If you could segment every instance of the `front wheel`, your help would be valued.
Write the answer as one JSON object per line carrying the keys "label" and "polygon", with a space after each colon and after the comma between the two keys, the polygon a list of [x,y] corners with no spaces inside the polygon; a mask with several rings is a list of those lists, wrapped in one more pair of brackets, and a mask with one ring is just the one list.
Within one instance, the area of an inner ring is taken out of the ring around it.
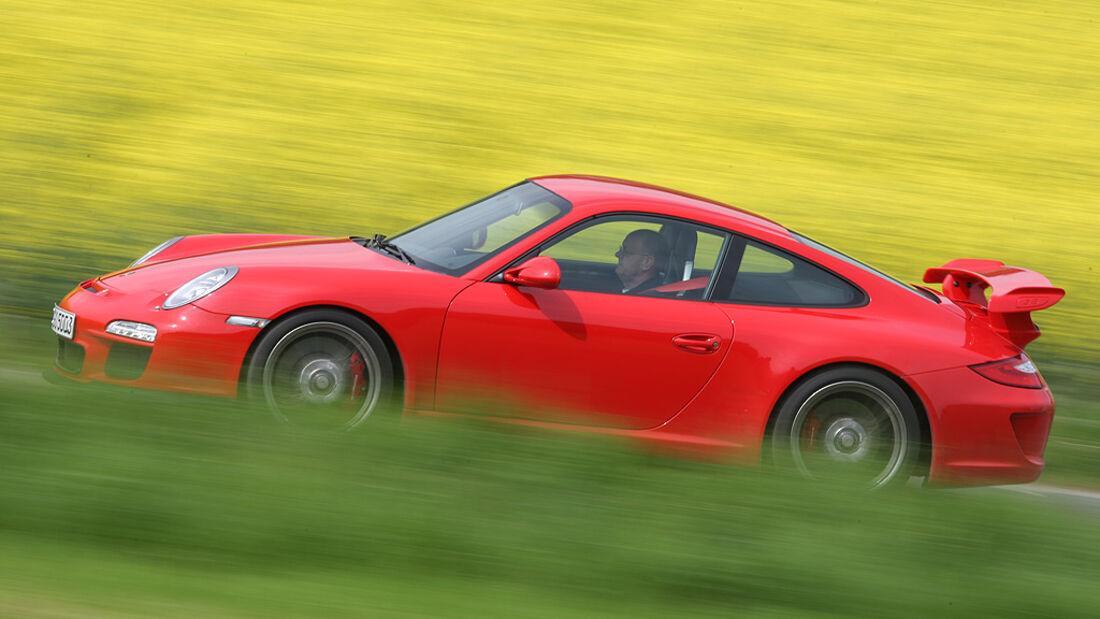
{"label": "front wheel", "polygon": [[252,400],[264,402],[279,420],[296,426],[349,430],[362,424],[393,396],[393,370],[390,356],[381,338],[373,328],[360,318],[336,310],[311,310],[290,317],[272,326],[262,335],[249,363],[247,373],[248,392]]}
{"label": "front wheel", "polygon": [[809,479],[850,479],[873,489],[907,480],[918,458],[922,436],[916,410],[904,391],[891,379],[876,371],[864,368],[836,368],[811,377],[799,385],[785,398],[778,411],[772,434],[772,452],[777,465],[794,470]]}

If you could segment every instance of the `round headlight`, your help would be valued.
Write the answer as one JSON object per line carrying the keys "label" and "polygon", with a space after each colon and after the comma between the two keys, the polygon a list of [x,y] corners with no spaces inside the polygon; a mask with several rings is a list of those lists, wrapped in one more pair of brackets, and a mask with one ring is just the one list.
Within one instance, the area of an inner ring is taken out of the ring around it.
{"label": "round headlight", "polygon": [[183,236],[178,236],[163,242],[146,253],[129,266],[132,267],[139,265],[145,262],[183,238]]}
{"label": "round headlight", "polygon": [[162,305],[163,309],[170,310],[193,302],[210,294],[230,281],[238,273],[238,267],[234,266],[216,268],[189,281],[169,295]]}

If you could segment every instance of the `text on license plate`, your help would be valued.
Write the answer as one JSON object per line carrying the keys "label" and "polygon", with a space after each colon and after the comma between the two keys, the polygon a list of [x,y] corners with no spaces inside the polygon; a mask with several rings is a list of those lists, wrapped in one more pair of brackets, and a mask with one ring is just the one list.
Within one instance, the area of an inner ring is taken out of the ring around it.
{"label": "text on license plate", "polygon": [[60,336],[69,339],[73,339],[76,314],[66,311],[55,305],[53,311],[51,329]]}

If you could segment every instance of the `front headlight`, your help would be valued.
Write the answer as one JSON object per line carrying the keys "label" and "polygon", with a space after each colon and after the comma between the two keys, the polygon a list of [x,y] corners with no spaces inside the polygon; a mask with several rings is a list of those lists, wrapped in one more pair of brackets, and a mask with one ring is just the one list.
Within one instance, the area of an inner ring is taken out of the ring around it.
{"label": "front headlight", "polygon": [[210,294],[230,281],[238,273],[238,269],[235,265],[215,269],[207,272],[191,280],[173,292],[162,305],[163,309],[170,310],[193,302]]}
{"label": "front headlight", "polygon": [[183,238],[183,236],[178,236],[161,243],[143,255],[129,266],[132,267],[139,265],[145,262]]}

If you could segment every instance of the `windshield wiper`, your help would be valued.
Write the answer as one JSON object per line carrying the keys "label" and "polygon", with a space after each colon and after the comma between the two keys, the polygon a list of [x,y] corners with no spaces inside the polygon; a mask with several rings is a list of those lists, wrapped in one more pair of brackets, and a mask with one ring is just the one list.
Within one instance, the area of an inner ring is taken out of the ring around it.
{"label": "windshield wiper", "polygon": [[375,234],[369,239],[355,236],[351,237],[353,241],[369,248],[375,248],[383,251],[411,265],[415,264],[414,259],[404,250],[395,244],[386,240],[386,235],[382,234]]}

